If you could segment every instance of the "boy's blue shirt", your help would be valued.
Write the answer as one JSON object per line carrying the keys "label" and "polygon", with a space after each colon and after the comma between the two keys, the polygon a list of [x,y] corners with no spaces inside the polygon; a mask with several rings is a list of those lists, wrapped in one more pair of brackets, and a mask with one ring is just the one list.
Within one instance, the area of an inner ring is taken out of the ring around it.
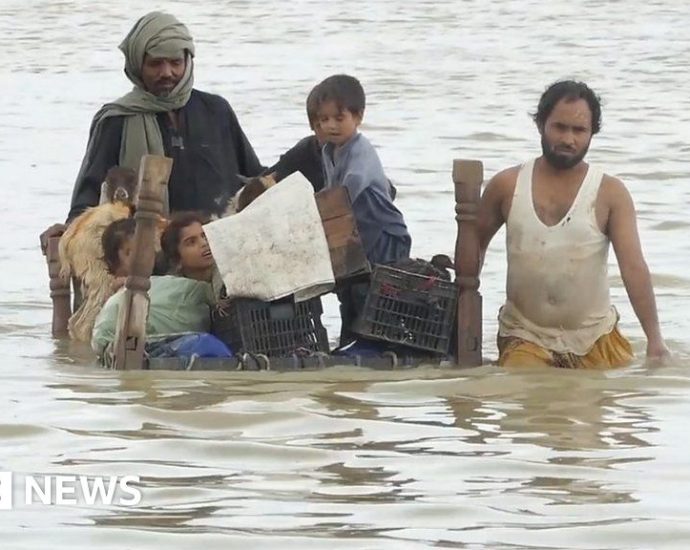
{"label": "boy's blue shirt", "polygon": [[356,133],[350,140],[338,148],[328,142],[323,148],[323,162],[326,179],[326,186],[342,185],[347,188],[365,252],[372,263],[387,263],[400,258],[374,257],[380,255],[376,252],[390,248],[377,242],[382,238],[395,238],[410,241],[409,234],[401,212],[394,206],[390,193],[390,185],[375,149],[368,139],[360,133]]}

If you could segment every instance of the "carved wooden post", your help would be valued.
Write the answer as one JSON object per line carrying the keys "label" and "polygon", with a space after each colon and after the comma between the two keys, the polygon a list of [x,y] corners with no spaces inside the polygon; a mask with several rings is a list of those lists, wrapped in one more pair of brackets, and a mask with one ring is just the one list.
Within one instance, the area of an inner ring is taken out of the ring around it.
{"label": "carved wooden post", "polygon": [[113,368],[118,369],[142,369],[146,332],[146,323],[148,314],[150,279],[155,259],[155,244],[157,223],[164,208],[163,203],[173,160],[162,156],[146,155],[142,157],[139,173],[137,209],[135,215],[136,226],[130,273],[126,280],[124,297],[118,315],[114,349]]}
{"label": "carved wooden post", "polygon": [[52,336],[55,338],[63,338],[68,336],[68,321],[71,315],[70,294],[70,278],[66,279],[60,276],[59,240],[60,236],[55,237],[50,237],[47,242],[46,255],[50,280],[50,295],[53,304],[52,313]]}
{"label": "carved wooden post", "polygon": [[453,180],[455,188],[456,216],[458,227],[455,255],[456,280],[459,288],[458,309],[457,360],[460,366],[477,366],[482,364],[482,298],[479,292],[480,248],[477,226],[477,215],[481,186],[483,179],[483,166],[480,161],[468,160],[453,160]]}

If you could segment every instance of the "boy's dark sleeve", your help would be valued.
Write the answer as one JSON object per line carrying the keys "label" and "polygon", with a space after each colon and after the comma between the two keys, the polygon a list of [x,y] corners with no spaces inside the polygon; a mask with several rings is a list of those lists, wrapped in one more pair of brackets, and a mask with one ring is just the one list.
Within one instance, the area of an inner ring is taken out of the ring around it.
{"label": "boy's dark sleeve", "polygon": [[279,181],[296,172],[301,170],[310,154],[310,145],[311,147],[310,136],[302,139],[290,149],[281,155],[277,163],[267,170],[267,173],[276,173],[276,181]]}
{"label": "boy's dark sleeve", "polygon": [[276,173],[276,181],[279,181],[298,171],[302,173],[311,183],[316,193],[325,187],[325,182],[323,166],[321,155],[321,149],[316,137],[312,135],[304,138],[289,150],[282,155],[277,163],[266,171],[269,173]]}
{"label": "boy's dark sleeve", "polygon": [[264,170],[253,148],[240,125],[236,115],[233,110],[228,104],[230,119],[230,130],[240,173],[241,175],[251,177],[260,175]]}
{"label": "boy's dark sleeve", "polygon": [[[89,207],[99,205],[101,185],[107,172],[110,168],[119,164],[120,145],[124,122],[122,117],[109,117],[102,121],[96,140],[84,160],[84,168],[77,177],[72,196],[70,209],[67,219],[68,223]],[[91,140],[94,129],[93,126],[88,140]]]}

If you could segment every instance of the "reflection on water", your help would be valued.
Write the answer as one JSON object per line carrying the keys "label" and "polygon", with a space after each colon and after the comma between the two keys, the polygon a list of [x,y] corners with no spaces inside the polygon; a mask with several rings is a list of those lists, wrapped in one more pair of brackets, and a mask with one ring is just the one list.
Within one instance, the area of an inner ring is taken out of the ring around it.
{"label": "reflection on water", "polygon": [[[175,2],[166,7],[189,24],[197,39],[196,82],[200,88],[227,96],[265,164],[308,131],[302,105],[310,86],[331,72],[348,71],[359,75],[369,96],[364,129],[399,188],[399,201],[414,238],[413,252],[421,257],[454,249],[451,158],[483,159],[487,176],[538,153],[536,134],[528,116],[546,83],[566,75],[586,79],[604,96],[604,127],[593,143],[589,157],[624,179],[635,199],[643,243],[656,286],[663,329],[677,355],[671,366],[643,366],[606,373],[528,370],[508,371],[489,366],[470,370],[427,368],[387,372],[343,367],[320,373],[113,373],[96,368],[88,347],[50,340],[46,268],[37,248],[37,232],[65,214],[92,115],[100,104],[127,90],[117,45],[143,7],[134,1],[6,2],[0,6],[0,24],[5,31],[0,166],[5,197],[0,212],[11,228],[0,233],[0,358],[0,403],[6,413],[0,427],[0,469],[24,474],[139,475],[144,500],[135,508],[104,504],[71,506],[22,505],[0,513],[3,548],[237,548],[574,548],[686,548],[690,542],[690,474],[687,467],[685,420],[689,415],[688,258],[687,222],[690,97],[684,90],[690,62],[686,6],[678,2],[572,3],[448,1],[398,2]],[[486,356],[494,357],[495,314],[504,296],[504,249],[499,236],[487,256],[483,280]],[[611,293],[636,351],[643,354],[645,344],[611,255]],[[326,323],[337,334],[336,304],[327,302]]]}
{"label": "reflection on water", "polygon": [[[610,374],[529,370],[512,372],[490,367],[461,371],[426,368],[387,373],[345,368],[322,373],[278,374],[212,374],[201,379],[189,373],[118,373],[78,369],[44,372],[50,379],[43,387],[44,430],[36,433],[24,426],[4,435],[24,447],[24,452],[11,452],[8,467],[28,471],[109,475],[138,472],[144,499],[138,508],[70,509],[68,520],[55,515],[55,524],[89,524],[103,528],[127,529],[125,539],[141,545],[141,532],[156,533],[156,541],[172,540],[175,534],[217,535],[273,541],[341,539],[354,547],[371,547],[373,540],[446,544],[484,544],[492,548],[538,547],[563,548],[568,540],[592,539],[594,547],[630,548],[614,543],[617,535],[631,529],[647,537],[671,520],[656,518],[655,494],[662,485],[666,496],[688,497],[687,469],[670,469],[686,460],[673,446],[674,433],[663,433],[659,427],[677,424],[674,414],[690,412],[681,399],[690,384],[680,368],[670,366],[654,372],[644,368]],[[40,441],[44,456],[25,456]],[[672,527],[681,537],[689,534],[680,521]],[[34,525],[27,509],[21,521]]]}

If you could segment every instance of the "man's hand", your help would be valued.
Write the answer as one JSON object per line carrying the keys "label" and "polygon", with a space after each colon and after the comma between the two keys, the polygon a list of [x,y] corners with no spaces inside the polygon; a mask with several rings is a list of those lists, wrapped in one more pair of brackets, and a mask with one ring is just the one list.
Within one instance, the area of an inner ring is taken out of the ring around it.
{"label": "man's hand", "polygon": [[646,355],[647,359],[655,361],[663,361],[667,359],[672,355],[670,351],[662,339],[657,340],[649,340],[647,344],[647,348]]}
{"label": "man's hand", "polygon": [[66,229],[66,225],[58,223],[51,226],[42,233],[39,238],[40,240],[40,244],[43,255],[46,255],[47,246],[50,238],[60,236],[64,233]]}

